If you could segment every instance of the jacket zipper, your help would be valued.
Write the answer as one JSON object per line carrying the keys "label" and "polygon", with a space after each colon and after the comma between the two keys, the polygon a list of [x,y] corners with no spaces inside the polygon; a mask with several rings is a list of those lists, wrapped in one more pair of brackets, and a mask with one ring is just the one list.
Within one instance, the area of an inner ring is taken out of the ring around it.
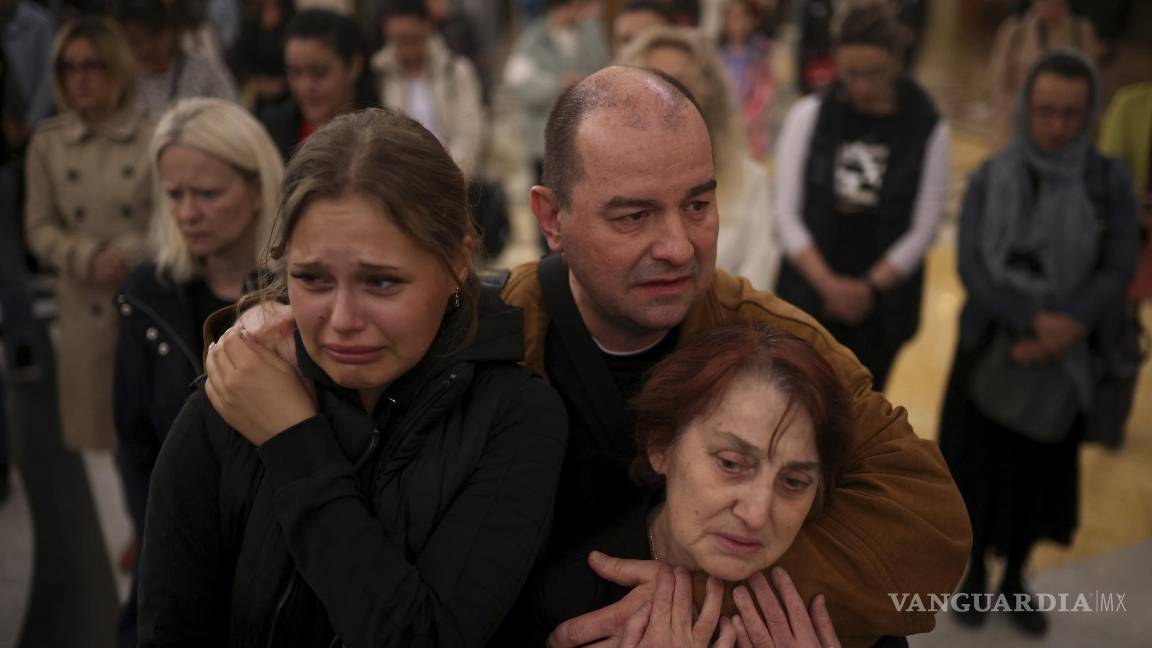
{"label": "jacket zipper", "polygon": [[[279,619],[288,601],[296,588],[299,572],[293,567],[289,582],[278,599],[271,622],[267,648],[273,648],[277,635]],[[367,463],[378,447],[381,434],[378,427],[374,427],[367,449],[356,461],[353,469],[354,473]],[[330,646],[337,646],[339,642],[339,635],[335,635]],[[395,401],[389,398],[390,402],[394,405]]]}
{"label": "jacket zipper", "polygon": [[[293,566],[291,577],[288,584],[279,598],[272,619],[267,648],[274,648],[274,644],[277,634],[279,619],[285,607],[297,584],[299,573]],[[370,460],[380,443],[381,433],[378,427],[374,427],[367,450],[355,461],[353,469],[354,474]],[[447,378],[442,381],[435,394],[425,400],[427,404],[417,413],[421,415],[438,402],[448,390],[457,378],[457,373],[453,370]],[[422,423],[422,417],[414,417],[408,419],[409,423],[393,437],[393,444],[398,443],[410,429],[418,423]],[[372,505],[374,489],[377,474],[374,471],[369,486],[368,505]],[[328,648],[337,648],[341,642],[339,634],[335,634]],[[390,406],[395,406],[396,401],[387,396]]]}

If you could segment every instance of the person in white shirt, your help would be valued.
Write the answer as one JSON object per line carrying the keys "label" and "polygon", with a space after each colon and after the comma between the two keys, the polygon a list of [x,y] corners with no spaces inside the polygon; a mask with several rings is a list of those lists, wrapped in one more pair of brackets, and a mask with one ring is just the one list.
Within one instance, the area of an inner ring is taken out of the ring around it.
{"label": "person in white shirt", "polygon": [[437,137],[468,178],[473,178],[477,172],[487,118],[482,99],[482,91],[478,75],[471,62],[450,52],[436,31],[428,9],[422,0],[390,0],[383,8],[380,21],[387,45],[372,57],[371,62],[378,86],[380,104],[400,110],[420,123]]}
{"label": "person in white shirt", "polygon": [[933,240],[946,205],[949,179],[949,130],[926,93],[911,79],[901,76],[901,28],[889,10],[882,6],[848,7],[839,20],[835,53],[838,81],[819,94],[806,97],[793,105],[778,136],[776,154],[776,220],[786,257],[776,290],[778,295],[815,316],[872,371],[876,388],[882,391],[899,348],[917,332],[923,281],[922,261]]}

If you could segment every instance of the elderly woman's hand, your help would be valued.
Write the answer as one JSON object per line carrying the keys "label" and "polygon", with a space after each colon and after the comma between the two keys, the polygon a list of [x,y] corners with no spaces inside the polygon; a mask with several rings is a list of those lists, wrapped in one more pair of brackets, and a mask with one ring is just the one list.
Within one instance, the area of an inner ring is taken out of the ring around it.
{"label": "elderly woman's hand", "polygon": [[[774,567],[771,571],[772,580],[780,599],[774,593],[763,574],[758,572],[746,581],[746,586],[739,586],[732,592],[739,614],[732,618],[732,623],[735,627],[738,648],[839,648],[840,644],[833,627],[822,595],[815,596],[810,609],[806,608],[803,601],[790,578],[782,568]],[[756,603],[763,612],[763,617],[756,607]],[[780,600],[784,603],[783,609]]]}
{"label": "elderly woman's hand", "polygon": [[207,375],[206,392],[213,406],[227,423],[254,445],[259,446],[281,432],[315,415],[316,407],[312,394],[294,367],[253,339],[248,332],[234,328],[225,333],[220,340],[210,346],[206,364]]}
{"label": "elderly woman's hand", "polygon": [[620,644],[621,648],[660,648],[670,646],[689,648],[707,648],[711,646],[725,648],[733,647],[737,639],[735,629],[729,622],[722,625],[719,640],[712,645],[712,638],[720,621],[720,612],[724,591],[722,582],[709,576],[707,583],[705,599],[698,615],[694,615],[692,580],[687,570],[678,567],[671,571],[663,570],[658,576],[656,588],[651,601],[629,620]]}

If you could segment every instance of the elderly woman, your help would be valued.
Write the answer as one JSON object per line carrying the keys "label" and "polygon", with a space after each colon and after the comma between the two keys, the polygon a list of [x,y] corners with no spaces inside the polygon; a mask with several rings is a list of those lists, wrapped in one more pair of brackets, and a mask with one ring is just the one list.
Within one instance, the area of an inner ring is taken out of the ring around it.
{"label": "elderly woman", "polygon": [[746,278],[757,288],[768,289],[775,284],[780,258],[779,248],[775,240],[767,169],[747,153],[741,118],[734,108],[724,65],[713,49],[693,31],[667,27],[654,27],[646,30],[636,37],[620,55],[620,63],[658,70],[671,76],[688,88],[699,104],[715,148],[718,195],[717,206],[721,221],[717,245],[717,266],[731,273]]}
{"label": "elderly woman", "polygon": [[[1021,577],[1032,545],[1042,539],[1069,544],[1078,518],[1078,453],[1101,374],[1125,312],[1124,292],[1138,258],[1137,206],[1128,171],[1119,161],[1101,156],[1092,148],[1091,137],[1100,95],[1095,68],[1086,57],[1071,50],[1058,50],[1043,57],[1027,75],[1015,112],[1016,132],[1011,146],[979,168],[969,184],[961,217],[958,248],[959,268],[968,298],[961,314],[959,339],[941,418],[940,445],[967,505],[973,528],[971,563],[960,591],[972,594],[986,592],[985,554],[990,550],[1008,558],[999,590],[1011,600],[1034,600]],[[1044,635],[1048,622],[1034,606],[1009,612],[1010,619],[1028,634]],[[958,617],[972,625],[982,622],[987,609],[972,608]]]}
{"label": "elderly woman", "polygon": [[414,121],[387,110],[368,110],[338,117],[319,130],[298,150],[288,166],[271,251],[275,281],[252,299],[290,303],[298,371],[241,326],[230,330],[208,351],[206,385],[191,397],[169,433],[153,474],[142,559],[140,597],[141,645],[483,646],[511,607],[545,538],[567,437],[566,419],[558,396],[532,371],[518,365],[523,355],[522,315],[482,287],[470,264],[477,235],[467,212],[464,176],[432,134]]}
{"label": "elderly woman", "polygon": [[[590,550],[630,559],[655,560],[673,568],[661,575],[651,604],[631,620],[623,645],[694,646],[716,646],[755,646],[749,636],[771,635],[777,640],[820,641],[825,647],[837,643],[821,596],[813,601],[810,614],[794,614],[781,625],[764,619],[755,606],[767,613],[781,607],[764,574],[786,552],[804,523],[818,513],[837,476],[851,433],[849,398],[828,364],[809,344],[761,323],[723,326],[693,338],[655,367],[634,403],[639,454],[632,472],[652,487],[652,497],[617,521],[608,531],[556,564],[533,583],[529,596],[535,607],[536,643],[560,622],[611,604],[631,590],[603,580],[586,563]],[[785,605],[805,607],[787,575],[777,568],[769,577]],[[692,614],[692,571],[704,585],[698,617]]]}
{"label": "elderly woman", "polygon": [[115,440],[112,410],[112,379],[118,320],[111,303],[126,274],[145,257],[145,237],[151,206],[151,176],[147,150],[152,124],[135,106],[135,71],[128,45],[114,24],[102,18],[82,18],[60,30],[53,51],[53,81],[62,114],[41,123],[32,137],[27,156],[26,236],[32,253],[58,272],[57,294],[59,306],[58,387],[64,443],[75,449],[112,449]]}
{"label": "elderly woman", "polygon": [[918,330],[924,278],[922,263],[945,211],[949,182],[949,129],[924,89],[900,72],[905,36],[889,6],[846,4],[838,16],[834,53],[838,80],[825,90],[796,102],[788,113],[777,140],[776,222],[786,255],[776,289],[778,295],[814,316],[872,372],[875,390],[883,391],[899,350]]}
{"label": "elderly woman", "polygon": [[[152,223],[152,259],[130,274],[117,298],[122,319],[116,353],[114,407],[121,474],[136,536],[142,538],[150,477],[165,437],[191,391],[189,385],[202,371],[200,331],[208,315],[239,300],[246,279],[257,269],[257,254],[268,238],[277,203],[284,170],[278,152],[259,122],[240,106],[219,99],[187,99],[164,114],[152,138],[151,157],[159,180]],[[134,592],[125,607],[121,633],[121,645],[136,646],[136,598]]]}

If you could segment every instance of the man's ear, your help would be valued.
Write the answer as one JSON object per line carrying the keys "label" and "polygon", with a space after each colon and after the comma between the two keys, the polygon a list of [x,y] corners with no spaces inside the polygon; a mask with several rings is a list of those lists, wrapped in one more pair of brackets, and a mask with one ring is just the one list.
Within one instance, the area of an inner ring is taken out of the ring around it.
{"label": "man's ear", "polygon": [[530,189],[530,207],[545,237],[551,252],[558,253],[564,252],[560,236],[561,226],[561,211],[554,191],[547,187],[536,185]]}

